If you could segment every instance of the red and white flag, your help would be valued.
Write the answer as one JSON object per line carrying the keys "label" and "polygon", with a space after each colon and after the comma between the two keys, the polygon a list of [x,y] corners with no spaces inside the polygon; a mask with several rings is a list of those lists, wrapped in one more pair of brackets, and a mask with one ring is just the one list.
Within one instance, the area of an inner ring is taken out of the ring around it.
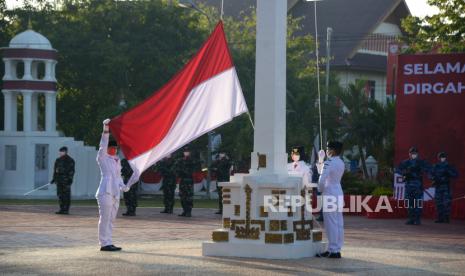
{"label": "red and white flag", "polygon": [[212,34],[193,58],[166,84],[149,98],[130,110],[112,119],[109,125],[112,134],[118,142],[121,149],[136,174],[140,175],[146,169],[164,157],[204,134],[230,121],[235,117],[247,111],[247,107],[232,59],[227,45],[222,22],[219,22]]}

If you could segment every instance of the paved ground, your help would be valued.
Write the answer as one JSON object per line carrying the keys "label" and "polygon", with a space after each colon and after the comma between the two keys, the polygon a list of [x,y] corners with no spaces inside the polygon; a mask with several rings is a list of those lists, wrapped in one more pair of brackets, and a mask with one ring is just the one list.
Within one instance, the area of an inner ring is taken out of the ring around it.
{"label": "paved ground", "polygon": [[0,275],[79,275],[84,274],[155,275],[159,274],[222,275],[261,275],[280,274],[284,275],[307,274],[325,275],[333,274],[382,275],[465,275],[465,221],[456,221],[448,225],[435,224],[430,220],[425,220],[422,226],[405,226],[402,220],[372,220],[361,217],[346,217],[346,242],[343,253],[344,258],[340,260],[309,258],[291,261],[201,257],[201,241],[210,239],[211,230],[220,227],[220,217],[213,214],[214,209],[195,209],[193,218],[188,219],[170,215],[159,214],[160,208],[140,208],[136,218],[118,217],[114,234],[114,243],[125,248],[122,252],[112,253],[98,251],[96,231],[97,211],[96,207],[74,207],[70,216],[60,216],[53,214],[55,206],[0,206]]}

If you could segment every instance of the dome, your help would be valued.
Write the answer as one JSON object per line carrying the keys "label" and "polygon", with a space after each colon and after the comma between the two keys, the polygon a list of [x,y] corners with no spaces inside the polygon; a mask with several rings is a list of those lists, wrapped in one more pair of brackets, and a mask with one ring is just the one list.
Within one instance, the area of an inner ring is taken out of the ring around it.
{"label": "dome", "polygon": [[11,48],[25,48],[34,49],[53,50],[52,46],[50,42],[47,38],[40,34],[32,30],[27,30],[17,35],[13,38],[11,40],[9,44],[10,49]]}

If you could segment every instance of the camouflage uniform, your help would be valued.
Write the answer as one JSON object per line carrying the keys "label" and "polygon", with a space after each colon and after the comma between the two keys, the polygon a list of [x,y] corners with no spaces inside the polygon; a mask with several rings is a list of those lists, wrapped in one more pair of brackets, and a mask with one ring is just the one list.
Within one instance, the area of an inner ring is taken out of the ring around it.
{"label": "camouflage uniform", "polygon": [[408,202],[408,219],[407,224],[420,224],[420,219],[422,211],[421,203],[423,196],[423,173],[430,173],[431,168],[429,164],[425,160],[415,159],[409,159],[401,162],[397,169],[396,168],[396,173],[400,174],[404,177],[405,181],[405,198]]}
{"label": "camouflage uniform", "polygon": [[219,206],[219,210],[221,213],[223,209],[222,196],[222,187],[218,186],[219,181],[220,182],[229,182],[230,180],[230,175],[231,161],[226,157],[224,157],[215,161],[214,161],[210,167],[211,171],[215,172],[217,180],[217,185],[216,183],[219,199],[219,203],[218,201]]}
{"label": "camouflage uniform", "polygon": [[194,193],[193,184],[194,186],[193,174],[199,167],[199,163],[191,158],[193,157],[188,157],[177,160],[175,166],[175,170],[177,175],[180,179],[179,192],[181,203],[183,210],[182,216],[191,216],[191,212],[193,207],[193,197]]}
{"label": "camouflage uniform", "polygon": [[51,182],[57,184],[57,195],[59,199],[60,210],[59,212],[65,213],[69,212],[70,203],[71,199],[71,186],[73,181],[73,177],[75,172],[75,163],[73,159],[68,155],[66,154],[56,159],[54,166],[54,171],[53,178]]}
{"label": "camouflage uniform", "polygon": [[[125,192],[124,193],[124,199],[127,210],[127,211],[124,215],[135,215],[137,204],[137,197],[138,185],[137,183],[133,185],[132,185],[129,191]],[[126,184],[130,178],[133,173],[133,171],[128,162],[127,159],[122,159],[121,162],[121,173],[124,183]]]}
{"label": "camouflage uniform", "polygon": [[456,170],[450,165],[446,162],[440,162],[434,165],[431,172],[433,183],[434,188],[435,186],[435,201],[437,210],[438,218],[437,222],[449,222],[449,220],[451,205],[450,178],[455,178],[458,174]]}
{"label": "camouflage uniform", "polygon": [[157,163],[156,170],[161,174],[163,178],[162,183],[163,197],[164,205],[165,209],[164,209],[163,213],[173,213],[175,192],[176,188],[176,173],[174,170],[174,159],[170,157],[171,158],[165,158]]}

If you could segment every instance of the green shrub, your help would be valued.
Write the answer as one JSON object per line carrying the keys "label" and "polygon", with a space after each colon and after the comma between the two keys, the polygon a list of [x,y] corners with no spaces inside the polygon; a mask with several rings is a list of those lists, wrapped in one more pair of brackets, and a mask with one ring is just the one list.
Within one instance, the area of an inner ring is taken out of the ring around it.
{"label": "green shrub", "polygon": [[372,191],[372,195],[375,196],[381,196],[385,195],[389,196],[393,196],[393,191],[391,187],[383,186],[379,186]]}
{"label": "green shrub", "polygon": [[365,180],[361,179],[358,175],[348,172],[345,172],[342,178],[341,182],[344,193],[344,194],[359,195],[368,195],[372,194],[372,191],[379,185],[375,182],[370,180]]}

